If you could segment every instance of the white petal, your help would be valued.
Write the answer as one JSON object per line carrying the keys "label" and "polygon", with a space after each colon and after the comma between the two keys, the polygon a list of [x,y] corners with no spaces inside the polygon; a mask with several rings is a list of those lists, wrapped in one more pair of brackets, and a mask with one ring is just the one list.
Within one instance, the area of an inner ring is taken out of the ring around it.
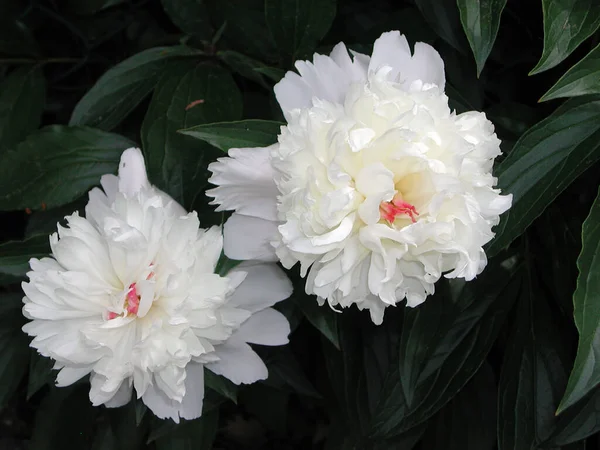
{"label": "white petal", "polygon": [[229,157],[221,158],[207,167],[213,173],[209,181],[217,187],[206,192],[208,196],[215,197],[211,204],[219,204],[217,211],[234,210],[239,213],[269,220],[277,220],[276,198],[279,193],[273,180],[274,175],[270,160],[271,147],[265,148],[245,148],[228,150]]}
{"label": "white petal", "polygon": [[268,378],[268,371],[263,361],[251,348],[247,343],[230,340],[225,344],[221,345],[216,348],[216,353],[220,360],[213,363],[206,364],[206,367],[217,374],[222,375],[231,381],[236,384],[249,384]]}
{"label": "white petal", "polygon": [[292,294],[293,288],[291,282],[283,271],[276,264],[256,264],[242,263],[232,270],[227,276],[229,277],[240,272],[244,272],[247,274],[243,282],[239,285],[231,296],[228,301],[228,305],[235,307],[239,307],[251,312],[256,312],[269,307],[280,301],[287,299]]}
{"label": "white petal", "polygon": [[143,188],[149,188],[149,186],[144,159],[141,152],[138,148],[129,148],[122,153],[119,168],[119,191],[127,196],[130,196],[138,192]]}
{"label": "white petal", "polygon": [[400,72],[401,79],[404,73],[410,65],[411,55],[410,48],[405,36],[396,31],[390,31],[384,33],[375,41],[369,67],[369,72],[376,72],[383,67],[387,66],[392,68],[390,75],[394,80]]}
{"label": "white petal", "polygon": [[275,248],[270,244],[275,238],[278,232],[276,222],[234,213],[226,222],[223,230],[224,242],[223,249],[226,256],[235,260],[245,260],[276,261]]}
{"label": "white petal", "polygon": [[272,308],[268,308],[254,314],[242,324],[240,328],[235,332],[234,337],[248,343],[271,346],[285,345],[289,342],[288,337],[290,330],[290,326],[288,321],[284,315]]}
{"label": "white petal", "polygon": [[129,380],[124,380],[119,388],[113,397],[109,401],[105,402],[105,406],[109,408],[114,408],[123,406],[128,403],[131,399],[132,395],[132,385]]}
{"label": "white petal", "polygon": [[[436,50],[428,44],[420,42],[416,42],[414,49],[414,54],[412,58],[411,65],[410,76],[407,76],[407,83],[409,84],[416,80],[420,80],[424,83],[429,83],[437,85],[443,91],[445,87],[445,81],[444,64],[442,58]],[[401,78],[404,78],[403,74],[401,68]]]}
{"label": "white petal", "polygon": [[91,367],[78,368],[68,367],[63,367],[58,374],[56,380],[56,386],[62,387],[70,385],[74,383],[91,372]]}

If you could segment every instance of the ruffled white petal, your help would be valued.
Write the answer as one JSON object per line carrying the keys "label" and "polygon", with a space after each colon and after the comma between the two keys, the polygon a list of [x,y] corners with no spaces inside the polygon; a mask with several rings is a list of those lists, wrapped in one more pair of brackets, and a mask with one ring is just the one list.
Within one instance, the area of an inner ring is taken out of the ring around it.
{"label": "ruffled white petal", "polygon": [[253,315],[241,325],[241,327],[234,333],[233,338],[249,343],[271,346],[285,345],[289,342],[288,337],[290,330],[289,324],[284,315],[272,308],[268,308]]}
{"label": "ruffled white petal", "polygon": [[277,222],[262,219],[235,213],[225,222],[223,231],[224,237],[224,244],[223,249],[226,256],[232,259],[238,260],[277,261],[275,250],[271,243],[277,237]]}
{"label": "ruffled white petal", "polygon": [[293,291],[293,287],[290,281],[282,270],[276,264],[256,263],[242,263],[229,272],[228,277],[232,277],[242,273],[246,275],[243,282],[238,286],[231,296],[229,302],[231,306],[238,307],[253,313],[260,311],[290,297]]}
{"label": "ruffled white petal", "polygon": [[268,371],[264,363],[258,355],[252,350],[250,346],[242,341],[232,340],[219,347],[216,352],[217,356],[220,358],[217,362],[206,364],[207,368],[217,374],[226,377],[235,384],[249,384],[268,378]]}

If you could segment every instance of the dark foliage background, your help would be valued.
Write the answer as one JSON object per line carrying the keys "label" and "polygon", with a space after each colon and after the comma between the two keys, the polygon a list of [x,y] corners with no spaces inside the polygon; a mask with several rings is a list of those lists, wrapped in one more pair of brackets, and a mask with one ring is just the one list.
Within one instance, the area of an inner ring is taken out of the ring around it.
{"label": "dark foliage background", "polygon": [[[0,449],[270,449],[527,450],[535,448],[597,449],[600,426],[600,366],[596,361],[600,343],[600,201],[594,202],[599,184],[600,132],[600,4],[595,0],[210,0],[0,0]],[[355,309],[337,315],[306,296],[296,273],[294,297],[278,306],[292,324],[291,344],[284,348],[259,348],[271,372],[269,380],[239,389],[218,377],[209,378],[203,418],[178,425],[154,418],[139,401],[114,411],[90,406],[86,381],[61,390],[53,386],[51,363],[30,350],[22,326],[20,285],[30,257],[48,254],[48,238],[63,216],[83,207],[87,192],[104,173],[115,172],[121,151],[134,143],[144,150],[151,181],[200,215],[202,226],[222,223],[223,217],[206,204],[207,164],[233,145],[273,143],[282,117],[271,88],[298,59],[329,51],[339,41],[368,54],[375,39],[390,29],[398,29],[411,41],[429,42],[442,54],[446,67],[448,97],[456,111],[483,110],[494,123],[506,155],[495,171],[503,190],[514,194],[514,206],[497,228],[497,238],[488,246],[489,266],[474,283],[440,281],[436,294],[418,309],[395,308],[388,311],[383,325],[377,327]],[[259,119],[230,125],[204,124]]]}

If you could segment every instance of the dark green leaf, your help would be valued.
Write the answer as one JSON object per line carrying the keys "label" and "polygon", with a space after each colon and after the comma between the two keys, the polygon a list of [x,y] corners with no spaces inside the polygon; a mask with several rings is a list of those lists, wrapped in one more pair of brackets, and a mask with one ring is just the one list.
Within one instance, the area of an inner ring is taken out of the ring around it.
{"label": "dark green leaf", "polygon": [[337,317],[339,313],[334,312],[328,305],[319,306],[315,298],[310,296],[301,296],[297,298],[294,296],[294,300],[303,314],[310,323],[318,330],[338,349],[340,349],[340,345],[338,333]]}
{"label": "dark green leaf", "polygon": [[281,435],[285,433],[286,429],[289,407],[288,408],[290,394],[273,388],[260,383],[256,383],[244,390],[241,394],[240,403],[250,414],[254,415],[265,428],[272,430]]}
{"label": "dark green leaf", "polygon": [[205,386],[209,388],[235,403],[237,403],[237,399],[239,387],[226,378],[222,376],[218,375],[207,369],[204,369],[204,376]]}
{"label": "dark green leaf", "polygon": [[11,55],[24,56],[36,56],[39,51],[38,46],[31,32],[27,26],[20,21],[9,15],[5,15],[3,10],[3,16],[0,20],[0,53]]}
{"label": "dark green leaf", "polygon": [[515,317],[516,323],[505,354],[499,386],[499,403],[498,440],[500,449],[531,449],[548,436],[554,424],[555,417],[554,413],[566,385],[568,373],[568,339],[555,332],[560,326],[554,319],[547,298],[539,288],[535,273],[530,272],[534,267],[528,267],[523,273],[523,283]]}
{"label": "dark green leaf", "polygon": [[27,398],[30,398],[46,385],[51,385],[56,378],[57,372],[53,372],[52,369],[54,365],[54,361],[50,358],[40,355],[36,350],[32,350],[31,355],[27,393]]}
{"label": "dark green leaf", "polygon": [[91,450],[112,450],[119,449],[119,443],[109,423],[105,423],[100,426],[98,431],[97,431],[92,445]]}
{"label": "dark green leaf", "polygon": [[199,209],[194,206],[197,201],[205,201],[203,194],[209,175],[205,165],[219,153],[207,144],[178,133],[178,130],[210,122],[239,119],[242,109],[240,94],[235,83],[228,72],[221,68],[203,63],[197,64],[182,63],[171,67],[158,84],[142,126],[142,140],[150,181],[168,193],[188,209]]}
{"label": "dark green leaf", "polygon": [[212,446],[217,430],[218,422],[218,412],[216,412],[204,413],[202,417],[191,421],[186,421],[175,428],[174,431],[156,440],[156,450],[210,450]]}
{"label": "dark green leaf", "polygon": [[264,383],[281,389],[289,386],[291,390],[301,395],[316,398],[322,397],[315,389],[304,373],[304,370],[288,347],[273,349],[269,356],[265,361],[269,371],[269,377]]}
{"label": "dark green leaf", "polygon": [[133,398],[130,402],[123,406],[118,408],[112,408],[107,410],[108,416],[111,426],[112,431],[118,443],[117,450],[140,450],[145,447],[146,441],[146,436],[148,429],[147,422],[138,421],[138,405],[143,403],[139,400]]}
{"label": "dark green leaf", "polygon": [[440,37],[457,50],[463,52],[467,44],[464,34],[462,30],[458,7],[452,0],[441,1],[435,0],[414,0],[417,6],[426,20],[437,33]]}
{"label": "dark green leaf", "polygon": [[33,211],[29,218],[25,232],[25,237],[32,237],[38,235],[48,235],[57,231],[57,224],[66,225],[65,217],[78,212],[81,216],[85,216],[85,207],[89,199],[87,191],[83,196],[74,201],[56,208]]}
{"label": "dark green leaf", "polygon": [[457,4],[460,12],[460,17],[462,24],[475,58],[477,65],[477,73],[480,74],[489,55],[493,47],[499,27],[502,13],[506,4],[506,0],[457,0]]}
{"label": "dark green leaf", "polygon": [[164,71],[169,61],[174,58],[193,55],[195,50],[185,47],[180,46],[176,47],[159,47],[146,50],[132,56],[108,70],[84,96],[77,104],[72,114],[69,125],[88,125],[106,130],[110,130],[120,123],[151,91]]}
{"label": "dark green leaf", "polygon": [[204,40],[210,40],[213,33],[208,14],[208,10],[204,0],[161,0],[162,5],[166,13],[177,27],[186,34],[197,37]]}
{"label": "dark green leaf", "polygon": [[[456,280],[450,283],[449,292],[444,293],[443,284],[438,282],[436,294],[419,307],[405,310],[399,353],[399,362],[392,366],[384,383],[372,422],[372,436],[387,437],[404,432],[428,419],[449,401],[468,381],[480,366],[492,345],[516,296],[514,291],[518,287],[510,275],[510,270],[495,265],[487,268],[476,280],[466,283]],[[511,258],[503,263],[510,268],[514,263]]]}
{"label": "dark green leaf", "polygon": [[36,209],[51,208],[65,204],[77,198],[99,182],[101,175],[116,172],[121,153],[134,144],[124,137],[92,128],[59,126],[57,125],[44,128],[32,134],[14,149],[0,155],[0,210]]}
{"label": "dark green leaf", "polygon": [[496,384],[494,374],[489,364],[485,363],[465,387],[431,420],[431,424],[425,433],[421,448],[430,449],[459,450],[491,450],[495,449],[496,433]]}
{"label": "dark green leaf", "polygon": [[336,13],[336,0],[265,0],[265,14],[266,22],[274,42],[287,63],[309,56],[330,28]]}
{"label": "dark green leaf", "polygon": [[10,241],[0,245],[0,273],[16,276],[24,276],[29,270],[29,260],[32,258],[41,258],[48,255],[50,252],[49,237],[46,235],[38,235],[22,241]]}
{"label": "dark green leaf", "polygon": [[557,65],[570,55],[579,45],[596,31],[600,25],[600,4],[595,0],[542,0],[544,31],[544,46],[541,58],[535,67],[531,70],[530,75],[540,73]]}
{"label": "dark green leaf", "polygon": [[261,62],[235,51],[228,50],[226,51],[218,51],[217,56],[234,71],[238,73],[242,76],[261,85],[266,88],[270,88],[264,77],[261,70],[270,68]]}
{"label": "dark green leaf", "polygon": [[93,14],[101,10],[102,10],[125,2],[129,0],[66,0],[66,4],[65,7],[71,12],[78,14],[86,15]]}
{"label": "dark green leaf", "polygon": [[0,83],[0,154],[26,137],[29,132],[38,128],[44,104],[45,90],[45,82],[40,68],[22,67],[11,72],[9,76]]}
{"label": "dark green leaf", "polygon": [[502,216],[500,223],[495,230],[496,236],[489,246],[487,252],[490,257],[507,246],[526,229],[565,188],[600,157],[600,100],[595,98],[581,100],[575,99],[568,101],[551,116],[530,128],[519,140],[509,155],[498,167],[496,174],[499,180],[498,186],[504,194],[513,194],[512,208]]}
{"label": "dark green leaf", "polygon": [[559,415],[553,432],[550,438],[541,445],[542,448],[548,448],[554,446],[561,446],[584,440],[588,437],[600,431],[600,389],[596,388],[586,397]]}
{"label": "dark green leaf", "polygon": [[232,148],[259,147],[265,147],[273,144],[277,142],[277,137],[283,124],[279,122],[262,120],[241,120],[243,121],[231,122],[211,123],[188,128],[183,130],[179,130],[180,133],[202,140],[224,151],[227,151]]}
{"label": "dark green leaf", "polygon": [[284,70],[273,67],[263,66],[265,67],[258,67],[254,69],[257,72],[264,75],[272,81],[276,83],[280,81],[284,77],[285,73]]}
{"label": "dark green leaf", "polygon": [[576,290],[573,298],[575,323],[579,333],[579,341],[577,353],[573,369],[570,375],[566,391],[558,409],[558,413],[573,405],[600,384],[600,366],[597,362],[600,357],[600,349],[597,343],[600,336],[600,189],[598,195],[587,218],[583,224],[582,239],[582,249],[577,262],[579,273]]}
{"label": "dark green leaf", "polygon": [[544,101],[564,97],[572,97],[600,93],[600,45],[598,45],[587,55],[580,61],[572,67],[559,79],[557,83],[546,92],[540,101]]}

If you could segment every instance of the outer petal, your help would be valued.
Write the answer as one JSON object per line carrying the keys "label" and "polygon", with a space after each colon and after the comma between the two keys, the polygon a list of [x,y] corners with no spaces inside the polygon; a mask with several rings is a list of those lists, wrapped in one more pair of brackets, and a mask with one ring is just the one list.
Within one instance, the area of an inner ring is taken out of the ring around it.
{"label": "outer petal", "polygon": [[224,376],[236,384],[249,384],[268,378],[268,371],[263,361],[251,348],[248,344],[231,338],[227,343],[216,348],[216,353],[220,360],[216,362],[207,364],[206,367],[215,373]]}
{"label": "outer petal", "polygon": [[132,392],[132,383],[129,382],[129,380],[124,380],[120,387],[112,398],[104,404],[107,407],[112,408],[124,406],[126,404],[131,400]]}
{"label": "outer petal", "polygon": [[288,321],[284,315],[272,308],[268,308],[253,315],[241,325],[241,327],[234,333],[234,337],[248,343],[271,346],[284,345],[289,342],[288,337],[290,330],[290,326]]}
{"label": "outer petal", "polygon": [[141,152],[138,148],[129,148],[122,153],[119,168],[119,191],[127,196],[130,196],[138,192],[143,188],[149,188],[149,186],[144,159]]}
{"label": "outer petal", "polygon": [[224,242],[223,249],[226,256],[232,259],[240,260],[277,261],[275,250],[271,243],[277,235],[278,231],[276,222],[234,213],[226,222],[223,230]]}
{"label": "outer petal", "polygon": [[227,276],[232,276],[237,273],[241,272],[246,273],[245,279],[236,289],[228,301],[228,305],[234,307],[238,307],[251,312],[257,312],[269,307],[280,301],[287,299],[293,292],[292,284],[283,271],[276,264],[256,264],[242,263],[231,271]]}
{"label": "outer petal", "polygon": [[271,147],[255,148],[231,149],[227,158],[220,158],[215,162],[210,164],[208,168],[213,174],[209,181],[218,186],[206,192],[208,196],[215,197],[211,204],[219,204],[217,211],[234,210],[239,213],[268,220],[276,220],[277,216],[276,199],[278,192],[273,179],[274,175],[270,160]]}

